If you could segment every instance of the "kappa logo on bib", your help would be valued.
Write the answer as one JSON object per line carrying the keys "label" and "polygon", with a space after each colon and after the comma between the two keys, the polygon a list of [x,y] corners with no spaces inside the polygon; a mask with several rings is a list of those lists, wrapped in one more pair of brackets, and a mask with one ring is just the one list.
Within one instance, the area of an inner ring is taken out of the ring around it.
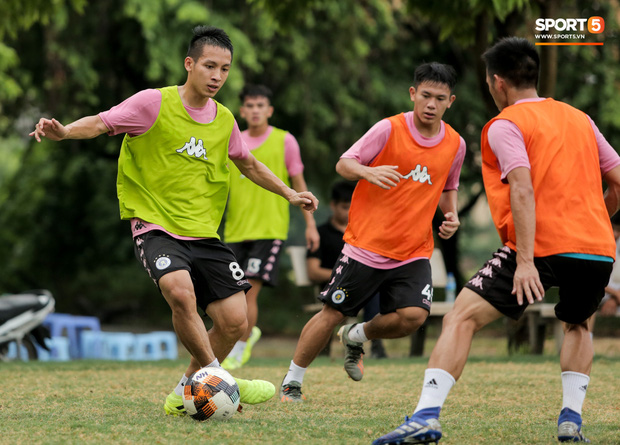
{"label": "kappa logo on bib", "polygon": [[163,270],[169,267],[171,263],[171,261],[169,257],[165,255],[161,255],[163,256],[158,257],[155,262],[155,265],[158,270]]}
{"label": "kappa logo on bib", "polygon": [[403,179],[412,179],[412,181],[417,181],[421,183],[428,182],[429,185],[432,185],[431,178],[430,173],[429,175],[426,165],[422,169],[420,164],[418,164],[415,169],[410,171],[408,174],[403,176]]}
{"label": "kappa logo on bib", "polygon": [[189,142],[185,142],[184,146],[176,150],[179,154],[180,153],[186,152],[188,156],[193,156],[197,158],[203,158],[208,161],[206,154],[206,150],[201,139],[196,140],[196,137],[191,137]]}

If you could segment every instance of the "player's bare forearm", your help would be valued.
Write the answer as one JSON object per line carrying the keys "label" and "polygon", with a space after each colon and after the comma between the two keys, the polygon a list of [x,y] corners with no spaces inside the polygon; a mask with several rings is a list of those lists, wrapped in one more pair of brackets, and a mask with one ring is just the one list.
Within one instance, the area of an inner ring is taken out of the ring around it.
{"label": "player's bare forearm", "polygon": [[522,167],[518,167],[508,173],[507,177],[510,187],[510,204],[515,228],[517,255],[516,253],[517,267],[515,272],[513,294],[516,295],[518,304],[523,304],[524,297],[530,304],[534,303],[534,299],[541,301],[544,295],[544,290],[537,270],[534,263],[534,249],[536,226],[536,214],[534,192],[529,169]]}
{"label": "player's bare forearm", "polygon": [[279,195],[288,200],[297,192],[288,186],[262,163],[255,158],[251,153],[245,160],[233,160],[236,166],[238,167],[242,174],[261,187],[271,192]]}
{"label": "player's bare forearm", "polygon": [[508,179],[510,186],[510,203],[515,227],[517,248],[517,260],[529,261],[533,261],[534,255],[534,245],[536,226],[535,217],[536,213],[533,186],[528,168],[520,167],[511,171],[508,175]]}
{"label": "player's bare forearm", "polygon": [[[317,229],[315,220],[312,212],[305,210],[302,207],[301,211],[306,224],[305,239],[306,237],[306,247],[313,252],[318,249],[320,241],[320,237]],[[296,192],[307,192],[308,188],[304,178],[303,173],[300,173],[291,177],[291,184]]]}
{"label": "player's bare forearm", "polygon": [[460,222],[458,218],[457,201],[457,190],[447,190],[449,191],[444,191],[440,197],[439,203],[439,207],[443,214],[445,219],[439,228],[438,236],[444,239],[448,239],[454,235],[460,226]]}
{"label": "player's bare forearm", "polygon": [[331,276],[332,270],[327,268],[321,267],[321,259],[312,257],[307,259],[307,265],[308,279],[315,284],[320,284],[329,281]]}
{"label": "player's bare forearm", "polygon": [[605,174],[603,178],[608,186],[604,195],[605,204],[610,217],[614,215],[620,208],[620,166],[617,166]]}
{"label": "player's bare forearm", "polygon": [[35,137],[38,142],[41,142],[41,137],[45,137],[51,140],[58,141],[68,139],[91,139],[109,131],[105,124],[97,114],[93,116],[87,116],[65,126],[55,119],[51,119],[41,118],[35,127],[35,130],[28,135]]}
{"label": "player's bare forearm", "polygon": [[[308,189],[303,173],[298,173],[300,174],[295,175],[290,178],[292,187],[296,192],[304,192],[308,191]],[[312,213],[306,211],[302,211],[303,216],[306,223],[306,227],[310,228],[314,227],[316,230],[316,223],[314,217]]]}
{"label": "player's bare forearm", "polygon": [[403,177],[397,170],[399,166],[394,166],[384,165],[372,167],[360,164],[357,160],[348,158],[341,158],[336,165],[336,172],[346,179],[353,181],[365,180],[384,189],[389,189],[392,187],[396,187]]}
{"label": "player's bare forearm", "polygon": [[242,174],[258,185],[273,193],[280,195],[293,205],[298,206],[310,212],[314,212],[318,206],[318,201],[310,191],[298,192],[289,187],[268,168],[251,154],[244,160],[234,159],[233,161]]}

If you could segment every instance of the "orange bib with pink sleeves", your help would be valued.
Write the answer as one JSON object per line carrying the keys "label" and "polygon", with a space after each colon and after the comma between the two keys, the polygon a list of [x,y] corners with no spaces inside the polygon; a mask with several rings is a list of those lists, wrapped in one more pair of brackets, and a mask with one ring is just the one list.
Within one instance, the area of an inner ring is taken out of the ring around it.
{"label": "orange bib with pink sleeves", "polygon": [[502,242],[511,248],[516,249],[515,229],[510,204],[510,189],[508,184],[501,181],[501,171],[497,159],[489,145],[488,130],[491,123],[498,119],[505,119],[515,123],[522,133],[529,159],[536,206],[536,230],[534,256],[540,257],[564,253],[579,253],[615,257],[615,243],[608,213],[604,202],[598,148],[593,129],[587,115],[571,106],[551,99],[536,102],[524,102],[507,107],[484,127],[481,138],[483,180],[492,216]]}
{"label": "orange bib with pink sleeves", "polygon": [[411,134],[403,114],[388,118],[393,128],[386,144],[369,166],[396,165],[403,177],[396,187],[385,190],[364,180],[359,181],[354,192],[349,213],[349,222],[343,239],[349,244],[400,261],[416,257],[430,257],[433,250],[432,220],[449,174],[450,169],[460,146],[460,136],[449,125],[445,123],[445,135],[441,142],[431,147],[424,147],[418,144]]}

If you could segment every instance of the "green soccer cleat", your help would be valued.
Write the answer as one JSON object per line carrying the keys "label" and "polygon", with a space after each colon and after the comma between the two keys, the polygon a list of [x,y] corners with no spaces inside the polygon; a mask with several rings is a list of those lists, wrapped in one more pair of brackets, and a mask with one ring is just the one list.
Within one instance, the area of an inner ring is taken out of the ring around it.
{"label": "green soccer cleat", "polygon": [[251,356],[251,352],[253,347],[260,338],[262,334],[261,330],[256,326],[254,326],[251,331],[250,337],[248,339],[242,356],[241,365],[245,365],[249,360]]}
{"label": "green soccer cleat", "polygon": [[356,381],[360,381],[363,377],[364,370],[363,361],[364,350],[362,342],[354,342],[349,339],[348,334],[351,329],[355,324],[344,325],[339,329],[338,334],[341,342],[345,347],[345,359],[344,368],[350,378]]}
{"label": "green soccer cleat", "polygon": [[183,416],[187,414],[183,404],[183,400],[182,396],[177,395],[174,391],[167,396],[164,406],[164,410],[166,415],[179,416]]}
{"label": "green soccer cleat", "polygon": [[275,393],[275,386],[270,382],[262,380],[247,380],[236,378],[235,379],[239,387],[240,397],[240,403],[251,404],[257,404],[265,402],[271,399]]}
{"label": "green soccer cleat", "polygon": [[229,356],[225,358],[223,362],[221,363],[221,367],[228,371],[234,370],[240,368],[243,364],[234,357],[230,355]]}

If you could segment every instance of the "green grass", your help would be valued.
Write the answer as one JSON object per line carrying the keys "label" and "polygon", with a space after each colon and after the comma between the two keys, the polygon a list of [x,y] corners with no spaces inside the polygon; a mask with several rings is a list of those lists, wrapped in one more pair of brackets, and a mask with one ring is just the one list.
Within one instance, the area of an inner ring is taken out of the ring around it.
{"label": "green grass", "polygon": [[[332,358],[319,358],[309,369],[304,382],[304,391],[308,398],[306,404],[281,404],[276,398],[262,405],[246,406],[228,422],[196,422],[189,418],[174,418],[163,415],[162,403],[184,371],[187,361],[129,362],[78,361],[62,363],[0,363],[0,443],[89,444],[109,443],[130,444],[366,444],[397,427],[416,405],[427,358],[410,359],[400,356],[395,345],[389,344],[390,360],[365,360],[366,373],[362,382],[353,382],[344,374],[339,349],[332,350]],[[453,389],[444,407],[441,419],[444,432],[443,444],[471,444],[554,443],[557,417],[561,403],[561,386],[557,356],[487,356],[472,355],[462,378]],[[596,356],[584,409],[584,433],[596,443],[619,443],[618,429],[620,382],[620,358],[613,356]],[[250,364],[234,373],[237,377],[266,379],[278,385],[288,366],[292,344],[280,349],[280,356],[271,358],[267,340],[262,350],[258,349]]]}

